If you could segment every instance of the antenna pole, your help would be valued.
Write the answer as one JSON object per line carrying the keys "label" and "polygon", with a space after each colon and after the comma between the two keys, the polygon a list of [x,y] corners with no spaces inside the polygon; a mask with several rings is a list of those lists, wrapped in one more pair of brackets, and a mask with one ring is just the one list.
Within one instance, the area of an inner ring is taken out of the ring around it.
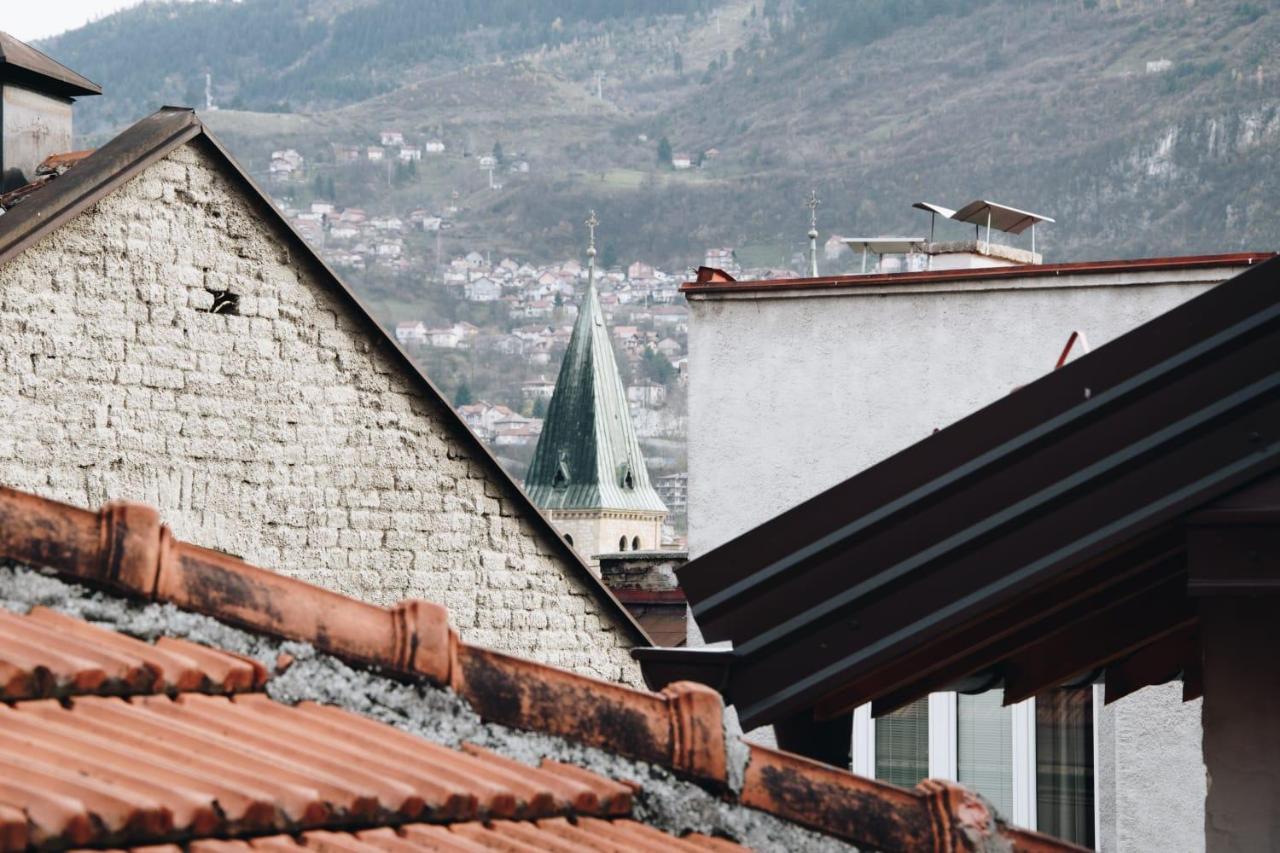
{"label": "antenna pole", "polygon": [[814,278],[818,277],[817,246],[816,209],[821,203],[816,194],[816,190],[811,190],[810,196],[805,205],[810,209],[811,217],[811,227],[808,234],[810,244],[809,251],[809,268],[810,276]]}
{"label": "antenna pole", "polygon": [[1035,253],[1036,246],[1035,233],[1035,224],[1036,223],[1032,222],[1031,227],[1031,249],[1033,256]]}

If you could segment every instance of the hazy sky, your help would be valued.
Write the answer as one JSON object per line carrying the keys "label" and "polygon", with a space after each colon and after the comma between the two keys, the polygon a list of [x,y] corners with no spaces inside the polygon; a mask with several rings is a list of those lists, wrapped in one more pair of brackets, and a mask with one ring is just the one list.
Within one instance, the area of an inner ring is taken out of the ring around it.
{"label": "hazy sky", "polygon": [[122,8],[135,5],[142,0],[3,0],[0,4],[0,29],[23,41],[30,41],[74,29],[90,21]]}

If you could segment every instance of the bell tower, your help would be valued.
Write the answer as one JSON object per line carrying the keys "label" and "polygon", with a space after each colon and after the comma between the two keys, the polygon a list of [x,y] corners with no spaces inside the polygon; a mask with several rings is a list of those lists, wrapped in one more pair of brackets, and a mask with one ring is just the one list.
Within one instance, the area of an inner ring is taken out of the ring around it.
{"label": "bell tower", "polygon": [[525,484],[528,494],[593,568],[598,568],[597,554],[658,550],[667,508],[652,486],[636,434],[595,284],[595,231],[599,223],[593,210],[588,218],[587,285]]}

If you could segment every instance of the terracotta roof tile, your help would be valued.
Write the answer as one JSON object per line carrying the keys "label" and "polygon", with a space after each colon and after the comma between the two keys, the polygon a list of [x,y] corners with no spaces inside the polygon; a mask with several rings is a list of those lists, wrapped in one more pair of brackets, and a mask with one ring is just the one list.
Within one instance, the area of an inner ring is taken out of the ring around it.
{"label": "terracotta roof tile", "polygon": [[[483,750],[455,751],[339,709],[310,705],[289,708],[260,695],[233,698],[185,693],[179,696],[80,697],[66,707],[52,701],[22,702],[0,710],[0,836],[10,840],[3,849],[20,849],[28,843],[19,832],[29,830],[35,846],[52,846],[277,831],[430,818],[439,821],[626,813],[630,800],[625,787],[579,769],[553,764],[534,769]],[[333,849],[358,843],[351,836],[315,836]]]}
{"label": "terracotta roof tile", "polygon": [[161,637],[156,640],[156,647],[166,652],[193,660],[203,672],[207,680],[219,685],[227,692],[238,692],[259,689],[267,682],[268,671],[261,663],[251,658],[222,650],[216,650],[181,639]]}
{"label": "terracotta roof tile", "polygon": [[260,688],[268,676],[264,667],[248,658],[182,641],[163,638],[153,645],[38,606],[25,616],[0,609],[0,701],[89,694],[128,694],[196,690],[232,692]]}
{"label": "terracotta roof tile", "polygon": [[8,806],[0,805],[0,849],[11,850],[23,849],[27,846],[29,839],[26,815],[18,809]]}
{"label": "terracotta roof tile", "polygon": [[[747,851],[745,847],[726,840],[696,834],[678,837],[630,820],[617,820],[552,818],[535,821],[498,820],[487,823],[471,821],[447,825],[415,823],[394,828],[384,827],[353,832],[340,830],[311,830],[298,836],[276,835],[243,839],[197,839],[186,845],[187,853],[383,853],[424,853],[428,851],[448,851],[452,853],[490,853],[495,850],[511,853],[590,853],[597,850],[612,853],[691,853]],[[131,853],[182,853],[182,848],[175,844],[128,848]]]}
{"label": "terracotta roof tile", "polygon": [[632,804],[633,787],[601,776],[573,765],[543,759],[540,766],[544,769],[551,771],[563,780],[572,781],[590,788],[595,794],[600,803],[600,812],[610,815],[621,815],[630,813]]}
{"label": "terracotta roof tile", "polygon": [[423,849],[445,853],[487,853],[491,848],[472,840],[465,839],[462,835],[451,832],[446,828],[441,826],[415,825],[402,828],[403,836]]}

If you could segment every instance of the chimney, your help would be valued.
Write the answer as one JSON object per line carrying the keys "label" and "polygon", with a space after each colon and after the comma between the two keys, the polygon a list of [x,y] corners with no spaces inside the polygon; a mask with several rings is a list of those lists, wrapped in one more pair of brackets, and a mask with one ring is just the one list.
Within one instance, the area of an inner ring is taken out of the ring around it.
{"label": "chimney", "polygon": [[101,87],[6,33],[0,32],[0,192],[6,192],[30,182],[35,175],[35,169],[48,155],[69,152],[72,148],[72,106],[74,97],[101,94]]}

